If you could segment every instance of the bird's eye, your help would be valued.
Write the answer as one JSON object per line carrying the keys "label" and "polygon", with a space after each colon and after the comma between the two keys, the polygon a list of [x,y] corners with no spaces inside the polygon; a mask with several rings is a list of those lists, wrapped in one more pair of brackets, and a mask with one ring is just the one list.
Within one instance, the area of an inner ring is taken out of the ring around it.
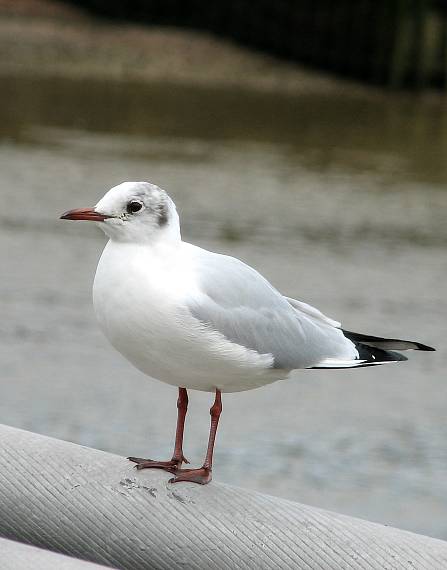
{"label": "bird's eye", "polygon": [[135,200],[131,200],[133,201],[128,202],[127,207],[127,213],[132,214],[136,213],[137,212],[142,209],[142,205],[143,206],[141,202]]}

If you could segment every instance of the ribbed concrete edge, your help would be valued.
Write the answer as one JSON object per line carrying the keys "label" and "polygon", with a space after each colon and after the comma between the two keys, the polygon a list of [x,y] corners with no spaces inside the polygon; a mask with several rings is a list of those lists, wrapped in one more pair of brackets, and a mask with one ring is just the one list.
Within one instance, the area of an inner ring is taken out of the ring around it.
{"label": "ribbed concrete edge", "polygon": [[0,566],[1,570],[106,570],[106,567],[95,564],[52,552],[14,541],[0,538]]}
{"label": "ribbed concrete edge", "polygon": [[167,482],[171,475],[156,470],[136,471],[124,458],[5,426],[0,426],[0,535],[99,563],[130,570],[167,569],[305,569],[309,570],[386,569],[434,570],[447,568],[447,542],[344,516],[265,495],[214,483],[204,487],[188,483],[172,485]]}

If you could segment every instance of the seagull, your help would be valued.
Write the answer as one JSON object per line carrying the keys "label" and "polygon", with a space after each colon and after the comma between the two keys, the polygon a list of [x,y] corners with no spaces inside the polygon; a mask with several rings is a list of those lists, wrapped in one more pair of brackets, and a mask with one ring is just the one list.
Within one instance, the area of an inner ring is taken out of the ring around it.
{"label": "seagull", "polygon": [[[257,271],[237,258],[212,252],[182,241],[178,214],[174,202],[164,190],[148,182],[124,182],[110,189],[94,207],[69,210],[60,217],[66,220],[86,220],[96,222],[109,238],[98,264],[93,286],[93,305],[100,327],[111,344],[138,369],[147,375],[178,388],[176,437],[172,459],[166,462],[129,456],[138,469],[154,468],[166,470],[174,475],[170,482],[187,481],[205,485],[211,481],[214,444],[222,408],[221,393],[250,390],[283,379],[296,369],[337,369],[360,368],[407,360],[399,351],[409,349],[430,351],[434,348],[412,341],[377,337],[344,330],[341,325],[305,302],[284,296]],[[216,395],[210,411],[211,418],[208,445],[203,465],[199,468],[181,468],[188,462],[183,453],[183,436],[188,404],[188,389],[211,392]]]}

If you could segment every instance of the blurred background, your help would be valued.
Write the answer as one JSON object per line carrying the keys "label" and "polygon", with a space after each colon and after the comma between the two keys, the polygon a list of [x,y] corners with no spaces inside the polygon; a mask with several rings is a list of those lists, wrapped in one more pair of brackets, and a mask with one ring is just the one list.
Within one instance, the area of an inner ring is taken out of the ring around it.
{"label": "blurred background", "polygon": [[[181,215],[184,239],[213,250],[238,256],[259,270],[286,294],[313,304],[351,330],[383,336],[409,338],[437,347],[437,353],[409,353],[409,363],[349,371],[301,371],[288,380],[255,391],[225,396],[215,462],[215,479],[349,514],[447,539],[446,310],[447,255],[447,117],[444,92],[444,15],[442,2],[276,2],[285,15],[293,8],[294,17],[274,18],[266,3],[218,2],[212,20],[203,2],[164,2],[170,9],[156,11],[157,2],[61,2],[41,0],[0,0],[0,181],[1,335],[0,422],[120,454],[166,459],[171,455],[176,415],[176,389],[144,377],[108,345],[94,321],[90,285],[105,238],[95,226],[57,220],[66,209],[93,205],[112,186],[124,180],[150,180],[171,192]],[[184,450],[192,463],[201,462],[206,443],[212,395],[192,392]]]}

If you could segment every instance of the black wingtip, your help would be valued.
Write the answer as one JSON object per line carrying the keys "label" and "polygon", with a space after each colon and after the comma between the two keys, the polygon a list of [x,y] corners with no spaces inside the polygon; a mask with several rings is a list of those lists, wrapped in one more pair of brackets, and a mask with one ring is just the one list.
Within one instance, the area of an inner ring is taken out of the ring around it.
{"label": "black wingtip", "polygon": [[417,350],[426,351],[436,351],[436,348],[426,345],[419,343],[415,343],[417,346]]}
{"label": "black wingtip", "polygon": [[344,336],[355,343],[360,343],[367,346],[379,348],[383,350],[406,350],[435,351],[436,349],[418,342],[400,339],[379,337],[371,335],[366,335],[361,333],[357,333],[343,329],[342,330]]}

